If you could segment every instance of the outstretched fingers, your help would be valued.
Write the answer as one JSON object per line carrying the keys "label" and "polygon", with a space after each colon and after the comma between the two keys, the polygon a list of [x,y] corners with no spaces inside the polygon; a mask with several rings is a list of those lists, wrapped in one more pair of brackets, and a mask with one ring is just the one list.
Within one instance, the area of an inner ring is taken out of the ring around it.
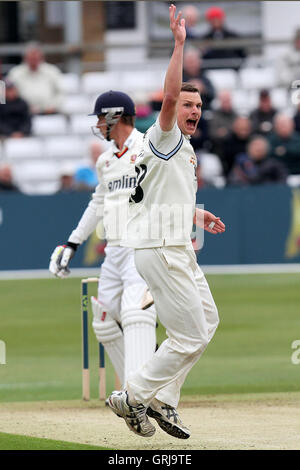
{"label": "outstretched fingers", "polygon": [[182,16],[182,12],[180,10],[179,12],[176,19],[176,25],[177,25],[181,24],[181,20],[180,22]]}
{"label": "outstretched fingers", "polygon": [[171,25],[176,26],[177,26],[182,23],[181,22],[182,13],[180,10],[179,12],[176,19],[175,12],[176,14],[176,6],[172,4],[169,8],[170,16],[170,21]]}
{"label": "outstretched fingers", "polygon": [[172,26],[175,22],[175,14],[176,8],[173,4],[169,7],[170,23]]}

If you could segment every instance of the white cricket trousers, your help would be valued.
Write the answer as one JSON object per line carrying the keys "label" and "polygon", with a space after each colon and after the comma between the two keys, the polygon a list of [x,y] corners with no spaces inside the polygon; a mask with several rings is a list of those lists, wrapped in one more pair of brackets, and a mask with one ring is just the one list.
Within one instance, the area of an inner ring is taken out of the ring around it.
{"label": "white cricket trousers", "polygon": [[154,299],[157,314],[162,324],[166,328],[167,338],[152,357],[146,362],[144,366],[129,376],[127,383],[130,392],[132,392],[136,400],[148,406],[154,397],[171,406],[177,407],[180,396],[180,390],[187,374],[200,357],[214,334],[219,322],[218,312],[207,282],[203,273],[197,263],[194,251],[184,246],[166,246],[157,248],[135,249],[135,261],[137,269],[146,282]]}

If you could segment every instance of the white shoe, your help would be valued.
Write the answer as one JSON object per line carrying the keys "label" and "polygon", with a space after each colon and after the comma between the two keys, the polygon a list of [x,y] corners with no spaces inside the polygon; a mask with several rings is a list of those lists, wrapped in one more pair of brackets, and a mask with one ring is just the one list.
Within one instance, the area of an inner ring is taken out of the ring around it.
{"label": "white shoe", "polygon": [[181,439],[186,439],[190,437],[190,432],[188,428],[184,426],[178,414],[177,410],[169,405],[163,403],[156,399],[154,399],[151,403],[147,409],[147,415],[155,419],[162,430],[174,437]]}
{"label": "white shoe", "polygon": [[124,418],[125,421],[130,430],[139,435],[145,437],[150,437],[154,435],[156,429],[151,423],[148,418],[146,414],[147,408],[142,404],[138,404],[135,406],[130,405],[128,402],[128,395],[126,391],[113,391],[111,395],[108,398],[108,405],[117,416]]}

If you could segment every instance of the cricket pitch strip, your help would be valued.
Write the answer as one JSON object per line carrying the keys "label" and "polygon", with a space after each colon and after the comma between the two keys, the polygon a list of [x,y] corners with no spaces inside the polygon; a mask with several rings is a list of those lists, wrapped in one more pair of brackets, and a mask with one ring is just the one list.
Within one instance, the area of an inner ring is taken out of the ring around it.
{"label": "cricket pitch strip", "polygon": [[191,430],[191,437],[187,440],[176,439],[163,432],[158,426],[155,435],[151,438],[142,438],[129,431],[123,419],[116,417],[109,408],[105,407],[103,402],[95,400],[89,402],[73,401],[54,402],[0,403],[0,431],[10,433],[101,446],[118,450],[124,449],[149,450],[221,450],[254,449],[279,450],[300,449],[300,392],[288,393],[184,397],[178,410],[183,421]]}

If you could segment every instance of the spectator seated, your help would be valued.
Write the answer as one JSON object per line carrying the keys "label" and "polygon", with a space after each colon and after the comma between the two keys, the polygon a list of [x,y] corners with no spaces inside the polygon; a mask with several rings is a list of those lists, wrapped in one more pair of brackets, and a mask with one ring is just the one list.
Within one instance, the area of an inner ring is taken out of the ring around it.
{"label": "spectator seated", "polygon": [[300,174],[300,135],[295,130],[295,126],[293,118],[283,113],[275,115],[274,122],[274,130],[268,137],[271,149],[269,150],[273,156],[284,164],[289,174],[294,175]]}
{"label": "spectator seated", "polygon": [[54,65],[45,62],[42,50],[38,45],[31,43],[26,48],[23,63],[12,68],[7,76],[17,87],[22,98],[29,104],[31,113],[36,114],[52,114],[60,111],[60,107],[63,96],[61,88],[61,83],[62,75],[59,69]]}
{"label": "spectator seated", "polygon": [[0,105],[0,137],[20,138],[29,135],[31,130],[31,118],[28,105],[27,105],[26,101],[19,97],[19,93],[15,85],[10,80],[5,80],[5,93],[6,103]]}
{"label": "spectator seated", "polygon": [[228,184],[233,185],[253,185],[269,183],[285,183],[287,175],[285,167],[282,163],[273,158],[268,156],[269,150],[269,145],[267,139],[262,136],[253,136],[247,146],[246,152],[237,155],[234,165],[228,177]]}

